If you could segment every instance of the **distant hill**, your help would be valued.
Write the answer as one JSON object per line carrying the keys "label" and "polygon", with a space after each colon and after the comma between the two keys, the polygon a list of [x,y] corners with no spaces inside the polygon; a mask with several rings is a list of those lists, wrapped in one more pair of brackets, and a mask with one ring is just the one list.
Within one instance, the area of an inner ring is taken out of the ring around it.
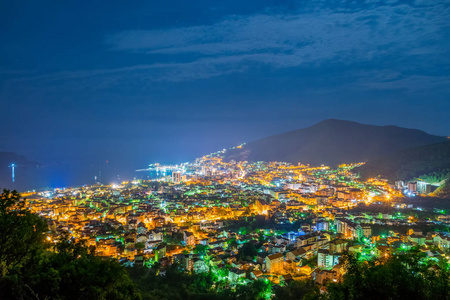
{"label": "distant hill", "polygon": [[392,181],[397,180],[408,180],[425,175],[434,174],[442,174],[446,176],[450,170],[450,141],[407,149],[384,157],[372,160],[359,168],[359,173],[363,179],[380,175]]}
{"label": "distant hill", "polygon": [[321,122],[310,127],[268,137],[251,142],[238,149],[234,149],[226,152],[225,160],[272,161],[282,161],[294,163],[300,162],[305,164],[318,165],[323,164],[332,166],[343,163],[366,161],[406,149],[446,141],[446,137],[431,135],[419,130],[402,128],[395,126],[381,126],[367,125],[349,121],[330,119]]}
{"label": "distant hill", "polygon": [[35,165],[39,164],[37,162],[29,161],[25,156],[17,154],[18,153],[12,152],[0,152],[0,168],[8,167],[13,163],[16,165],[22,165],[26,166],[31,165]]}

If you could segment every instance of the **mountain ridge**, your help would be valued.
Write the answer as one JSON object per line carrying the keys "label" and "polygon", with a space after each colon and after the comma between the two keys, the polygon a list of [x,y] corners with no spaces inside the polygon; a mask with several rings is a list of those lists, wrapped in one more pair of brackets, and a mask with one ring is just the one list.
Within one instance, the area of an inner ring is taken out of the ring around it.
{"label": "mountain ridge", "polygon": [[28,158],[15,152],[12,152],[0,151],[0,168],[3,167],[8,167],[13,163],[17,165],[26,165],[24,166],[33,165],[40,165],[37,162],[28,160]]}
{"label": "mountain ridge", "polygon": [[429,134],[421,130],[405,128],[393,125],[381,126],[365,124],[352,121],[333,119],[327,119],[308,127],[270,136],[250,142],[240,148],[228,151],[225,155],[225,160],[272,161],[282,161],[294,163],[298,162],[315,165],[325,164],[332,165],[362,161],[366,161],[405,149],[446,141],[446,137]]}

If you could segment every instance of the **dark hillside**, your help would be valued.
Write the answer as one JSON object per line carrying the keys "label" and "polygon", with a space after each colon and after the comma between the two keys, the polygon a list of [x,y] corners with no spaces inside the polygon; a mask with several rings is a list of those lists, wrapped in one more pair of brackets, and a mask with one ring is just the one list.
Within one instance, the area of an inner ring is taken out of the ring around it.
{"label": "dark hillside", "polygon": [[446,137],[431,135],[419,130],[402,128],[395,126],[381,126],[367,125],[349,121],[330,119],[321,122],[310,127],[268,137],[251,142],[238,149],[234,149],[226,153],[225,160],[272,161],[282,161],[295,163],[299,162],[307,164],[318,165],[323,164],[332,165],[355,162],[366,161],[406,149],[445,141]]}

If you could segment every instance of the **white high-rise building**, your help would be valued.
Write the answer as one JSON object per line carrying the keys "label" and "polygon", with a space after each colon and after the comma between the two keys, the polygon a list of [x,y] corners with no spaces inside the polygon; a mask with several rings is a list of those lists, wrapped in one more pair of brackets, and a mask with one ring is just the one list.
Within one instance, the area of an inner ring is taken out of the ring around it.
{"label": "white high-rise building", "polygon": [[172,175],[172,181],[175,183],[180,183],[182,179],[181,174],[181,172],[173,172]]}

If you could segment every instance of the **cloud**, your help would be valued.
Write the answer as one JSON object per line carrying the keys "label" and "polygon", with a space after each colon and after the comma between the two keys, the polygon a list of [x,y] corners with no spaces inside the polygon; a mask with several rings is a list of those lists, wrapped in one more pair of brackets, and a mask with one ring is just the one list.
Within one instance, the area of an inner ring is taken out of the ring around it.
{"label": "cloud", "polygon": [[360,80],[360,85],[362,89],[367,90],[404,90],[413,93],[417,95],[420,93],[429,94],[431,91],[436,92],[443,90],[447,90],[450,85],[450,76],[437,76],[415,75],[410,76],[406,77],[392,77],[394,78],[385,77],[384,74],[378,74],[380,75],[371,76],[364,81]]}
{"label": "cloud", "polygon": [[376,5],[366,9],[345,10],[325,8],[285,15],[275,15],[263,14],[247,16],[233,16],[212,25],[186,27],[156,30],[138,30],[124,31],[108,37],[106,41],[112,50],[135,52],[169,56],[191,55],[203,57],[197,61],[203,64],[218,64],[233,57],[235,61],[250,61],[262,63],[278,68],[306,66],[332,60],[347,63],[371,60],[394,53],[410,52],[414,54],[439,53],[448,52],[448,47],[439,43],[449,30],[447,18],[450,9],[445,4],[428,7],[426,9],[408,5]]}
{"label": "cloud", "polygon": [[344,1],[334,6],[328,1],[313,1],[292,11],[272,13],[268,10],[265,14],[230,16],[213,24],[198,26],[191,26],[153,30],[128,30],[109,35],[105,39],[110,55],[117,53],[132,53],[147,54],[149,63],[109,69],[89,70],[78,70],[31,76],[17,76],[16,80],[50,81],[54,82],[90,80],[84,85],[80,83],[80,88],[90,84],[94,90],[103,89],[118,82],[178,82],[210,78],[245,72],[261,65],[276,69],[296,68],[301,69],[325,69],[330,65],[339,66],[344,70],[359,68],[366,63],[366,68],[381,69],[392,68],[386,72],[405,72],[411,75],[420,75],[427,70],[434,68],[450,67],[449,43],[450,29],[447,18],[450,13],[450,6],[441,1],[427,1],[426,8],[423,3],[402,4],[398,1],[379,1],[369,0],[364,2]]}

